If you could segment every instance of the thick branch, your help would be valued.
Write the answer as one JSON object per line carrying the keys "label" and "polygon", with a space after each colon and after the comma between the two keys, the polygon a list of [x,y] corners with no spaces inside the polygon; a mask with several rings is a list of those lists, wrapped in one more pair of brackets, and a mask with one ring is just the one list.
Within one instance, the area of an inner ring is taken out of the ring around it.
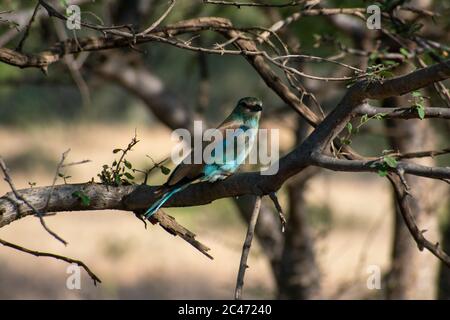
{"label": "thick branch", "polygon": [[115,48],[128,47],[133,47],[134,44],[140,44],[153,41],[162,41],[165,37],[169,37],[184,33],[195,32],[208,29],[213,29],[218,30],[231,27],[231,23],[227,19],[212,17],[206,17],[182,21],[178,23],[154,30],[147,34],[140,34],[135,36],[130,33],[128,38],[124,36],[104,37],[92,37],[75,39],[71,39],[57,43],[48,50],[34,54],[25,54],[6,48],[0,48],[0,61],[15,66],[22,68],[27,68],[31,67],[40,68],[46,68],[51,64],[60,60],[64,55],[79,53],[85,51],[98,51]]}
{"label": "thick branch", "polygon": [[[377,163],[381,164],[380,161],[368,160],[351,160],[339,159],[320,154],[314,154],[314,164],[320,167],[334,171],[357,172],[375,172],[378,170]],[[430,167],[408,162],[399,161],[396,168],[386,168],[394,172],[399,170],[405,173],[435,179],[450,179],[450,167]]]}
{"label": "thick branch", "polygon": [[[420,118],[416,108],[412,107],[397,107],[393,108],[377,107],[365,103],[356,108],[355,113],[361,115],[374,116],[378,114],[383,114],[383,118],[394,119],[416,119]],[[429,107],[424,109],[424,114],[425,118],[433,118],[450,119],[450,108]]]}

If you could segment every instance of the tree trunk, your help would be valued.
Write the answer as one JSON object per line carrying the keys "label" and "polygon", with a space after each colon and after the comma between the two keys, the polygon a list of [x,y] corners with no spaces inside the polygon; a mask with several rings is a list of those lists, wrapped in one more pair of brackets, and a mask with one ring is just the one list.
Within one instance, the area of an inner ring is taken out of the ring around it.
{"label": "tree trunk", "polygon": [[[287,225],[283,252],[281,260],[278,280],[279,298],[284,299],[311,299],[318,298],[320,289],[320,271],[316,260],[314,248],[314,241],[311,229],[308,223],[307,214],[308,214],[305,202],[305,187],[308,180],[312,175],[305,172],[288,185],[289,207],[289,216]],[[299,120],[297,132],[297,143],[300,143],[306,135],[306,125],[303,120]]]}
{"label": "tree trunk", "polygon": [[[450,268],[443,263],[441,261],[439,267],[438,290],[438,299],[450,300]],[[445,225],[442,226],[442,236],[441,243],[445,251],[449,253],[450,247],[450,198],[447,190],[447,210],[446,212],[447,216],[445,220]],[[448,122],[446,128],[446,134],[450,134],[450,124]],[[450,189],[449,185],[446,190]]]}
{"label": "tree trunk", "polygon": [[279,274],[279,298],[284,299],[313,299],[319,297],[320,285],[320,272],[316,261],[314,249],[314,241],[307,220],[307,212],[304,200],[305,182],[299,181],[288,187],[290,209],[289,220],[286,231],[285,242]]}
{"label": "tree trunk", "polygon": [[[437,261],[427,252],[420,252],[416,244],[404,223],[397,208],[395,213],[393,246],[392,251],[392,261],[391,268],[387,283],[387,299],[434,299],[436,294]],[[387,126],[391,147],[394,151],[407,152],[425,150],[433,150],[435,138],[432,130],[428,122],[417,120],[401,121],[388,121]],[[433,206],[436,202],[437,185],[435,181],[409,175],[405,177],[414,198],[412,211],[419,227],[427,230],[427,236],[431,239],[438,239],[438,221]],[[398,105],[403,106],[410,104],[406,98],[387,99],[384,104],[392,106]],[[413,160],[426,165],[434,165],[434,159]]]}
{"label": "tree trunk", "polygon": [[[444,263],[440,263],[439,278],[438,299],[450,300],[450,268],[445,265]],[[441,243],[445,251],[449,253],[450,247],[450,221],[447,221],[443,231],[442,239]],[[450,201],[448,201],[447,210],[449,210],[446,215],[449,215],[450,209]]]}

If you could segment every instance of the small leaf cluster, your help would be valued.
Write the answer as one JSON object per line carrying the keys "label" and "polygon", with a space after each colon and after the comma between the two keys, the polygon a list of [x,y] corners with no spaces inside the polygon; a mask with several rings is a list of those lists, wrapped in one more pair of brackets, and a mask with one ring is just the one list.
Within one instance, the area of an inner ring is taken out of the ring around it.
{"label": "small leaf cluster", "polygon": [[380,177],[385,177],[390,169],[393,168],[397,168],[398,164],[397,160],[392,156],[390,155],[384,155],[381,159],[380,161],[372,163],[371,166],[372,168],[376,168],[377,172]]}
{"label": "small leaf cluster", "polygon": [[68,175],[64,174],[66,173],[58,172],[58,177],[62,178],[63,179],[65,184],[67,184],[67,180],[73,176]]}
{"label": "small leaf cluster", "polygon": [[125,185],[129,185],[133,184],[134,176],[132,173],[134,173],[132,163],[125,158],[128,152],[132,151],[132,149],[139,141],[136,134],[126,148],[117,148],[113,150],[113,154],[121,154],[118,160],[114,160],[111,165],[103,164],[102,171],[97,175],[103,184],[116,186]]}
{"label": "small leaf cluster", "polygon": [[353,126],[351,122],[348,122],[346,126],[347,133],[346,137],[345,137],[341,139],[341,143],[345,144],[346,145],[350,145],[352,142],[351,138],[353,134],[355,134],[359,133],[361,127],[366,124],[369,120],[373,119],[378,120],[382,120],[386,115],[386,113],[378,113],[370,117],[366,114],[362,115],[360,119],[360,123],[355,127]]}
{"label": "small leaf cluster", "polygon": [[423,120],[425,117],[425,99],[420,91],[414,91],[413,93],[412,91],[413,103],[413,108],[415,108],[417,112],[420,119]]}
{"label": "small leaf cluster", "polygon": [[91,202],[91,200],[89,196],[82,191],[80,190],[72,193],[72,196],[79,199],[81,202],[83,206],[89,206]]}

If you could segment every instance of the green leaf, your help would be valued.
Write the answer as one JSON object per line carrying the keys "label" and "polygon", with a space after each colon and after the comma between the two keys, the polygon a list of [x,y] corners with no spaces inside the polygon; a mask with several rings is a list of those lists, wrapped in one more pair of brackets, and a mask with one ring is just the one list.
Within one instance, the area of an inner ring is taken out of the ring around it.
{"label": "green leaf", "polygon": [[382,120],[386,115],[386,113],[378,113],[373,117],[377,120]]}
{"label": "green leaf", "polygon": [[383,77],[384,78],[388,78],[393,76],[394,75],[391,71],[385,70],[381,70],[383,71],[380,71],[379,75]]}
{"label": "green leaf", "polygon": [[384,167],[381,168],[377,170],[379,171],[377,172],[380,177],[386,177],[386,176],[388,172],[386,168]]}
{"label": "green leaf", "polygon": [[361,117],[360,124],[362,124],[366,123],[369,119],[368,115],[366,114],[365,114]]}
{"label": "green leaf", "polygon": [[164,166],[161,166],[160,168],[162,173],[165,175],[168,175],[169,174],[171,170],[168,168]]}
{"label": "green leaf", "polygon": [[113,152],[115,154],[123,150],[119,148],[120,149],[114,149]]}
{"label": "green leaf", "polygon": [[83,206],[89,206],[91,202],[91,201],[90,197],[86,195],[83,191],[76,191],[72,193],[72,197],[73,196],[81,200]]}
{"label": "green leaf", "polygon": [[351,122],[347,123],[346,127],[349,134],[352,134],[352,131],[353,127],[351,123],[349,123]]}
{"label": "green leaf", "polygon": [[133,168],[132,167],[132,165],[129,161],[125,160],[124,161],[124,165],[129,169]]}
{"label": "green leaf", "polygon": [[402,47],[401,49],[400,47],[400,52],[403,56],[408,57],[410,53],[407,49]]}
{"label": "green leaf", "polygon": [[133,180],[135,177],[129,173],[128,172],[124,174],[128,179]]}
{"label": "green leaf", "polygon": [[341,139],[341,143],[346,145],[350,145],[352,141],[349,139]]}
{"label": "green leaf", "polygon": [[389,66],[397,65],[397,62],[390,60],[384,60],[383,63],[384,65]]}
{"label": "green leaf", "polygon": [[412,94],[413,97],[422,97],[422,95],[420,91],[413,91]]}
{"label": "green leaf", "polygon": [[425,109],[423,105],[416,105],[416,109],[419,117],[422,121],[425,117]]}
{"label": "green leaf", "polygon": [[397,160],[394,157],[390,156],[384,156],[383,159],[384,163],[386,163],[389,167],[394,168],[396,168],[398,164]]}

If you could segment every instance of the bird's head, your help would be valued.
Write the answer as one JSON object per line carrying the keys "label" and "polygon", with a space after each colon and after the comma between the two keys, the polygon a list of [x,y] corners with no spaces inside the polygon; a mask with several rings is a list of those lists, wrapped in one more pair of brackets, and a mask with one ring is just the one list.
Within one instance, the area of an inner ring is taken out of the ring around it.
{"label": "bird's head", "polygon": [[239,117],[243,120],[245,120],[255,118],[259,119],[262,109],[262,103],[259,99],[252,97],[244,97],[246,98],[241,98],[238,102],[233,112],[234,115]]}
{"label": "bird's head", "polygon": [[238,101],[237,108],[240,112],[247,113],[252,113],[261,112],[262,110],[262,103],[259,99],[252,97],[244,97],[246,98],[242,98]]}

